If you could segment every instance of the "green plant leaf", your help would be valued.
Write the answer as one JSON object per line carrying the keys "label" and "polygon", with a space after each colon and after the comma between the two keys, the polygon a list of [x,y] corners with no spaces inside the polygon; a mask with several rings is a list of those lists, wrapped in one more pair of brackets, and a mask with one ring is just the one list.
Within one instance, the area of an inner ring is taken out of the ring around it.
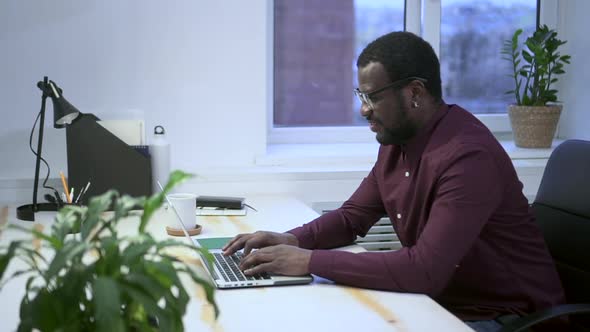
{"label": "green plant leaf", "polygon": [[2,280],[4,274],[7,267],[9,263],[13,257],[16,250],[21,244],[21,242],[19,241],[12,241],[9,246],[8,249],[5,254],[0,255],[0,280]]}
{"label": "green plant leaf", "polygon": [[169,247],[183,247],[191,249],[195,247],[193,245],[189,245],[187,244],[174,239],[170,239],[166,240],[160,241],[156,244],[156,247],[159,253],[162,249]]}
{"label": "green plant leaf", "polygon": [[552,90],[548,90],[547,93],[548,94],[554,95],[557,94],[558,91],[554,89],[550,89]]}
{"label": "green plant leaf", "polygon": [[26,289],[25,296],[21,299],[21,303],[19,309],[19,314],[20,322],[17,331],[25,331],[30,332],[33,327],[33,321],[32,319],[33,315],[33,311],[32,304],[28,297],[28,291],[32,282],[33,282],[36,277],[32,276],[27,280],[25,289]]}
{"label": "green plant leaf", "polygon": [[20,246],[14,256],[18,256],[32,268],[41,273],[41,269],[39,266],[39,262],[44,264],[48,264],[47,260],[41,253],[41,251],[38,251],[27,246]]}
{"label": "green plant leaf", "polygon": [[120,270],[121,263],[121,259],[119,241],[115,236],[105,236],[100,238],[100,250],[102,253],[102,258],[96,262],[97,270],[99,274],[112,275],[118,274]]}
{"label": "green plant leaf", "polygon": [[66,303],[76,303],[80,306],[84,306],[86,310],[67,310],[65,314],[64,321],[72,322],[77,321],[74,325],[81,326],[90,323],[90,319],[94,314],[92,298],[92,292],[87,292],[93,288],[91,287],[97,275],[94,263],[90,265],[85,265],[78,263],[71,266],[64,274],[57,278],[56,286],[52,286],[55,290],[55,297]]}
{"label": "green plant leaf", "polygon": [[102,276],[96,278],[93,283],[94,316],[96,323],[96,331],[111,332],[125,331],[123,320],[121,314],[121,307],[120,292],[116,281],[109,277]]}
{"label": "green plant leaf", "polygon": [[[519,46],[519,36],[522,32],[522,29],[516,30],[511,39],[504,41],[501,54],[510,56],[502,58],[511,61],[512,65],[512,74],[510,75],[514,80],[514,93],[518,105],[543,105],[548,101],[555,101],[556,95],[549,91],[552,83],[555,83],[555,76],[560,75],[565,73],[563,64],[569,62],[570,55],[560,55],[558,48],[567,42],[557,39],[557,31],[550,29],[545,25],[540,27],[524,40],[523,44]],[[513,55],[508,55],[508,49],[510,43]],[[520,67],[521,59],[524,64]]]}
{"label": "green plant leaf", "polygon": [[153,301],[157,303],[164,295],[169,289],[171,282],[162,283],[160,278],[154,278],[154,276],[146,270],[142,269],[129,274],[124,276],[123,280],[130,285],[134,285],[136,288],[141,289],[146,292]]}
{"label": "green plant leaf", "polygon": [[11,280],[15,278],[23,275],[29,273],[36,271],[35,269],[31,268],[28,269],[15,271],[9,276],[3,280],[2,281],[0,284],[0,290]]}
{"label": "green plant leaf", "polygon": [[54,331],[60,329],[60,318],[63,317],[64,309],[64,304],[60,299],[55,297],[55,294],[49,292],[46,288],[42,288],[31,302],[30,314],[32,315],[32,325],[33,327],[43,331]]}
{"label": "green plant leaf", "polygon": [[147,319],[146,315],[152,315],[158,318],[159,326],[159,331],[173,331],[171,319],[169,312],[159,307],[147,291],[145,291],[131,284],[125,283],[120,283],[119,286],[122,292],[127,296],[135,303],[145,310],[145,315],[137,316],[139,315],[130,315],[141,321],[139,322],[147,323]]}
{"label": "green plant leaf", "polygon": [[6,227],[19,230],[28,233],[32,234],[34,237],[42,239],[48,242],[54,249],[58,249],[58,250],[62,247],[63,243],[56,238],[50,235],[48,235],[35,229],[31,229],[15,224],[10,224]]}
{"label": "green plant leaf", "polygon": [[[147,292],[155,298],[155,302],[159,304],[163,311],[168,313],[170,324],[175,328],[182,325],[181,317],[184,315],[189,298],[180,281],[176,278],[176,281],[169,285],[165,285],[161,283],[161,276],[155,277],[152,270],[152,272],[148,272],[144,275],[138,275],[130,276],[125,281],[131,281],[136,285]],[[179,292],[178,296],[175,296],[172,291],[174,285]],[[166,278],[166,283],[175,279],[175,278],[169,279]],[[176,275],[176,271],[174,271],[174,275]]]}
{"label": "green plant leaf", "polygon": [[56,253],[47,270],[45,274],[45,279],[49,280],[54,277],[57,273],[69,263],[75,256],[79,256],[77,261],[81,261],[81,257],[84,253],[87,248],[87,244],[83,242],[69,242],[64,245],[63,249],[57,252]]}
{"label": "green plant leaf", "polygon": [[523,50],[521,54],[522,54],[523,59],[528,63],[532,63],[533,61],[533,56],[528,51],[524,50]]}
{"label": "green plant leaf", "polygon": [[83,220],[81,227],[81,235],[83,239],[87,239],[91,232],[95,227],[100,222],[102,214],[108,210],[112,203],[114,199],[118,198],[118,193],[114,190],[110,190],[101,195],[93,197],[90,201],[88,207],[86,220]]}
{"label": "green plant leaf", "polygon": [[164,301],[164,309],[173,313],[172,325],[177,325],[179,322],[174,319],[174,317],[181,317],[184,315],[189,298],[184,291],[179,292],[179,296],[174,296],[171,290],[174,285],[179,291],[183,286],[172,263],[172,261],[163,257],[162,261],[145,264],[147,274],[153,279],[157,280],[164,290],[162,294]]}
{"label": "green plant leaf", "polygon": [[151,240],[147,240],[142,242],[133,242],[128,245],[122,253],[122,261],[123,265],[130,265],[140,260],[143,256],[147,254],[150,249],[155,246],[155,242],[152,238]]}
{"label": "green plant leaf", "polygon": [[71,205],[68,205],[63,208],[59,210],[54,222],[51,227],[51,232],[52,236],[56,238],[63,243],[67,235],[71,233],[75,233],[80,230],[80,226],[82,222],[85,218],[87,207],[83,207]]}
{"label": "green plant leaf", "polygon": [[522,105],[526,105],[528,106],[532,105],[530,98],[529,99],[528,95],[524,95],[522,101]]}
{"label": "green plant leaf", "polygon": [[517,29],[513,35],[512,37],[512,41],[513,49],[515,50],[518,44],[518,40],[520,35],[523,33],[523,29]]}
{"label": "green plant leaf", "polygon": [[144,262],[144,267],[147,273],[160,282],[164,287],[169,288],[176,281],[178,281],[178,277],[174,268],[171,263],[168,259],[161,259],[163,260],[158,262],[150,261]]}
{"label": "green plant leaf", "polygon": [[203,279],[198,276],[190,267],[188,267],[178,270],[182,271],[190,276],[194,282],[201,286],[205,292],[206,298],[209,303],[214,306],[215,317],[218,317],[219,309],[215,301],[214,297],[214,293],[215,289],[208,280]]}
{"label": "green plant leaf", "polygon": [[114,207],[115,214],[114,219],[117,220],[124,217],[128,216],[129,212],[134,208],[143,206],[145,199],[144,197],[134,198],[128,195],[123,195],[115,202]]}
{"label": "green plant leaf", "polygon": [[142,215],[138,231],[140,233],[144,233],[148,222],[153,214],[162,204],[164,200],[164,193],[158,193],[148,198],[144,204],[143,215]]}

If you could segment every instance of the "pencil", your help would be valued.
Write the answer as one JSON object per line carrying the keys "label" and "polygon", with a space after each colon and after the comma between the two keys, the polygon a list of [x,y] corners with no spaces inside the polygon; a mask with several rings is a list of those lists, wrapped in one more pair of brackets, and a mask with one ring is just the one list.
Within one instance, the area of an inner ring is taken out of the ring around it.
{"label": "pencil", "polygon": [[80,190],[77,198],[76,199],[75,203],[76,203],[85,195],[87,191],[90,186],[90,181],[88,181],[87,185]]}
{"label": "pencil", "polygon": [[74,202],[75,204],[78,203],[78,202],[84,191],[84,187],[80,190],[79,191],[79,192]]}
{"label": "pencil", "polygon": [[89,180],[85,188],[84,189],[84,193],[86,193],[86,192],[89,188],[91,184],[91,183]]}
{"label": "pencil", "polygon": [[67,183],[64,176],[63,172],[60,171],[60,173],[62,184],[64,188],[64,191],[66,194],[67,203],[71,203],[71,201],[69,195],[70,191],[69,191]]}

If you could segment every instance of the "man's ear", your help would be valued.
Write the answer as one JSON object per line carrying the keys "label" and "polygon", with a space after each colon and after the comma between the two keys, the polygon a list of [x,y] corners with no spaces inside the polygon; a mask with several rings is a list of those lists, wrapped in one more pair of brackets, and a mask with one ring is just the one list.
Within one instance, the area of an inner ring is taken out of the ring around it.
{"label": "man's ear", "polygon": [[420,100],[425,94],[426,90],[425,86],[423,82],[418,80],[415,80],[410,83],[409,88],[410,86],[410,96],[411,100]]}

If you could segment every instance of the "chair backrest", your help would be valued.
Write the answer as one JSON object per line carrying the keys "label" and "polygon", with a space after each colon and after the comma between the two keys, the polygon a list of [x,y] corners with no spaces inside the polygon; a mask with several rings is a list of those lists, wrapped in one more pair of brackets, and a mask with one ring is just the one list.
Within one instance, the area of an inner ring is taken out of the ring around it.
{"label": "chair backrest", "polygon": [[590,141],[568,140],[559,145],[553,152],[548,160],[537,195],[533,204],[533,211],[540,226],[552,256],[555,261],[566,295],[568,303],[590,303]]}

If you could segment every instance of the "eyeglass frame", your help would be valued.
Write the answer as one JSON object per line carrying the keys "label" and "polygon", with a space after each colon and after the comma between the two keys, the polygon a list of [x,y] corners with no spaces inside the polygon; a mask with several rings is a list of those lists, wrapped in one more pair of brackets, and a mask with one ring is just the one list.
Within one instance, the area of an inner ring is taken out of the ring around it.
{"label": "eyeglass frame", "polygon": [[370,110],[374,110],[375,104],[371,99],[371,97],[390,88],[397,86],[407,81],[412,81],[417,80],[425,84],[428,80],[420,77],[411,76],[397,80],[387,85],[367,93],[361,92],[358,87],[352,91],[358,99],[362,104],[366,104]]}

